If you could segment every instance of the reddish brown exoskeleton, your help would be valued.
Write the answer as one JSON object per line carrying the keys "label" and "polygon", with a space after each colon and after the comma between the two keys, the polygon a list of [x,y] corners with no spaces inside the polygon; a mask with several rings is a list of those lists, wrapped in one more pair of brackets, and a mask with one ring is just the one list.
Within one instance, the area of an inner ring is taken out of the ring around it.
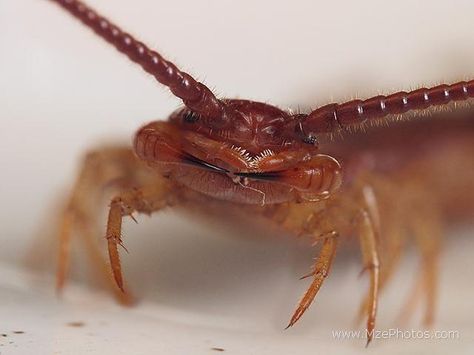
{"label": "reddish brown exoskeleton", "polygon": [[[359,238],[364,268],[370,274],[370,288],[359,314],[367,314],[368,343],[375,326],[378,293],[389,279],[400,257],[408,234],[413,234],[423,260],[419,284],[424,291],[426,302],[425,322],[432,322],[436,288],[437,261],[441,232],[441,216],[456,218],[466,214],[474,199],[470,190],[474,176],[474,165],[471,158],[474,151],[474,126],[467,116],[455,116],[450,120],[411,121],[386,128],[380,127],[367,133],[349,135],[343,140],[328,139],[369,123],[387,122],[405,113],[453,103],[474,97],[474,81],[439,86],[321,107],[307,114],[293,114],[267,104],[245,100],[219,99],[205,86],[77,0],[53,0],[152,75],[185,104],[167,120],[148,123],[136,133],[133,148],[119,147],[92,152],[88,155],[62,220],[61,243],[58,274],[58,289],[63,286],[67,270],[71,229],[79,228],[86,237],[92,234],[88,221],[93,220],[96,209],[89,201],[106,186],[115,188],[116,194],[110,204],[106,235],[113,276],[118,287],[117,295],[123,301],[127,301],[119,258],[122,218],[136,212],[149,214],[171,206],[187,207],[204,204],[222,209],[241,209],[268,220],[320,244],[319,255],[308,276],[313,279],[288,325],[293,325],[308,308],[328,274],[340,239],[356,234]],[[460,175],[455,166],[464,168]]]}

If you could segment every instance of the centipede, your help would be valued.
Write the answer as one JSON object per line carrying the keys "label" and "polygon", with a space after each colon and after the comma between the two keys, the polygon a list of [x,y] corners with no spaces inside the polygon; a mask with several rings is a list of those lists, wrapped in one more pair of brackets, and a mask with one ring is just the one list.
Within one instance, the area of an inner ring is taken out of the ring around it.
{"label": "centipede", "polygon": [[120,249],[125,243],[122,233],[122,220],[140,214],[150,215],[168,209],[198,209],[206,206],[205,212],[223,218],[223,211],[234,210],[304,239],[317,250],[315,261],[304,278],[309,280],[309,285],[286,326],[294,326],[311,305],[329,274],[338,249],[349,240],[356,240],[362,256],[361,269],[369,280],[369,287],[358,311],[358,318],[366,318],[367,345],[371,342],[376,323],[379,295],[392,278],[408,243],[414,245],[421,260],[418,283],[422,291],[422,300],[425,304],[424,324],[433,324],[436,305],[441,244],[446,228],[458,222],[472,222],[474,201],[472,186],[474,179],[474,127],[471,109],[465,103],[474,97],[474,79],[342,102],[325,104],[308,112],[296,112],[269,104],[250,100],[220,98],[207,86],[79,0],[50,0],[68,13],[140,67],[181,101],[181,106],[165,120],[157,119],[138,128],[131,145],[120,145],[89,151],[82,163],[80,171],[60,218],[57,278],[57,290],[64,288],[70,261],[70,247],[73,230],[79,230],[82,238],[90,238],[89,226],[98,219],[97,208],[105,187],[114,192],[109,200],[107,221],[103,236],[106,240],[108,260],[102,260],[102,268],[108,270],[115,296],[121,303],[127,303],[130,292],[126,286],[122,272]]}

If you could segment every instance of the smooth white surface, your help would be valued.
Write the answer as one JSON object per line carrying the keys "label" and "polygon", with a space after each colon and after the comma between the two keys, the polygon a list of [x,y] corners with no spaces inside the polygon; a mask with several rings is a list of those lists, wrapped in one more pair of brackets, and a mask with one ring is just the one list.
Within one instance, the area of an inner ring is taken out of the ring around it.
{"label": "smooth white surface", "polygon": [[[1,236],[0,327],[9,337],[0,339],[7,353],[36,354],[128,353],[159,354],[212,353],[211,347],[222,347],[230,354],[273,354],[333,352],[396,353],[400,351],[473,353],[472,265],[473,244],[459,237],[448,239],[450,251],[443,260],[442,293],[438,329],[461,329],[460,341],[377,341],[367,350],[362,349],[362,342],[334,342],[329,330],[349,328],[366,283],[357,279],[359,265],[355,259],[338,265],[310,311],[298,326],[286,332],[281,331],[306,284],[295,279],[307,270],[312,252],[289,241],[252,241],[225,237],[231,232],[213,225],[202,227],[171,214],[159,216],[136,227],[127,224],[127,246],[132,252],[126,259],[127,275],[143,303],[128,311],[114,305],[109,298],[76,287],[69,290],[61,303],[53,297],[51,280],[46,279],[41,287],[30,281],[26,274],[17,269],[54,207],[54,203],[73,179],[79,157],[87,149],[104,141],[128,140],[137,127],[151,119],[164,118],[180,103],[135,66],[48,1],[28,0],[0,0],[0,195],[3,199],[0,214]],[[283,107],[304,108],[336,100],[467,78],[474,72],[474,31],[472,27],[473,1],[291,1],[172,1],[90,0],[90,4],[210,86],[220,95],[267,101]],[[395,286],[381,304],[379,327],[389,328],[405,294]],[[407,288],[407,277],[416,272],[416,263],[407,263],[397,285]],[[83,328],[66,327],[70,321],[85,321]],[[14,330],[24,330],[26,334],[10,334]],[[54,264],[54,253],[49,253],[50,263]]]}
{"label": "smooth white surface", "polygon": [[[127,274],[141,291],[142,303],[130,309],[120,307],[111,301],[110,295],[90,291],[76,285],[69,286],[62,300],[55,298],[52,290],[53,280],[21,272],[5,264],[0,265],[0,285],[2,330],[8,337],[1,337],[0,350],[6,354],[214,354],[212,347],[223,348],[226,354],[391,354],[409,353],[414,354],[471,354],[474,346],[473,306],[471,301],[472,283],[470,252],[474,246],[468,235],[455,236],[462,240],[445,250],[441,271],[442,285],[437,323],[434,330],[457,330],[460,339],[450,340],[402,339],[376,339],[368,349],[364,348],[364,340],[335,340],[332,335],[333,330],[353,329],[354,313],[366,284],[357,277],[359,266],[354,260],[339,263],[310,311],[296,328],[283,330],[295,300],[305,285],[294,276],[305,271],[303,262],[295,262],[294,258],[305,254],[278,240],[270,251],[262,243],[246,242],[235,244],[231,254],[232,242],[220,242],[212,237],[214,250],[201,250],[192,243],[188,246],[200,253],[192,265],[178,267],[180,263],[167,261],[165,266],[168,277],[161,276],[158,267],[151,269],[128,268]],[[414,262],[406,262],[399,271],[398,276],[381,300],[378,327],[382,330],[399,327],[393,320],[405,297],[417,266]],[[142,259],[141,267],[146,266],[147,253],[135,249],[128,259]],[[417,319],[405,329],[420,329]],[[70,322],[84,322],[83,327],[70,327]],[[226,258],[219,258],[217,250],[227,252]],[[157,249],[157,258],[167,254]],[[192,279],[205,283],[196,286]],[[281,261],[280,267],[269,268],[277,264],[277,260]],[[157,280],[155,285],[148,284],[149,280]],[[20,330],[25,334],[13,334]]]}

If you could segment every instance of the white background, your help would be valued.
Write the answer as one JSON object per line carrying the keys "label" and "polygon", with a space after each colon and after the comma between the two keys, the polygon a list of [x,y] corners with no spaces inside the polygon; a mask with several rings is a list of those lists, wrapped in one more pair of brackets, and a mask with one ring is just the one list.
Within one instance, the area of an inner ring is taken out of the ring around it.
{"label": "white background", "polygon": [[[325,353],[340,351],[398,353],[401,349],[429,353],[453,351],[468,353],[474,345],[472,293],[472,254],[474,243],[456,231],[447,242],[443,261],[440,309],[436,329],[459,329],[462,338],[454,341],[434,341],[378,340],[364,351],[362,341],[338,341],[331,338],[331,329],[349,329],[366,283],[357,277],[359,265],[357,258],[341,253],[332,276],[301,323],[290,331],[282,331],[305,284],[296,278],[307,270],[313,253],[285,238],[269,240],[228,238],[232,231],[214,223],[207,225],[185,221],[173,213],[141,220],[140,226],[126,225],[129,256],[125,257],[128,278],[143,302],[129,311],[118,307],[105,295],[79,286],[71,287],[60,302],[52,295],[53,282],[47,276],[38,286],[25,277],[33,272],[19,269],[40,228],[54,211],[53,206],[72,181],[81,155],[90,147],[116,140],[129,141],[135,129],[147,121],[164,118],[180,103],[140,69],[47,0],[0,0],[0,207],[1,247],[0,331],[9,335],[0,339],[0,352],[49,354],[112,353],[212,354],[211,347],[223,347],[228,354]],[[473,77],[474,69],[473,1],[286,1],[205,1],[89,0],[95,8],[225,97],[238,97],[270,102],[278,106],[305,109],[334,100],[341,100]],[[416,260],[409,259],[381,304],[379,328],[395,327],[393,320],[417,269]],[[48,264],[55,263],[53,245],[43,243],[36,253],[49,253]],[[66,327],[65,323],[78,320],[86,322],[83,328]],[[26,334],[11,334],[21,328]]]}

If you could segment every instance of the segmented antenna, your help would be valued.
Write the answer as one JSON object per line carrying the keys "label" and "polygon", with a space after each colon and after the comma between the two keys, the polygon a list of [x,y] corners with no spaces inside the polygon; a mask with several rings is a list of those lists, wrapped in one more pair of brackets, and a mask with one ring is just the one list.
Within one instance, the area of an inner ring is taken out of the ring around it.
{"label": "segmented antenna", "polygon": [[409,92],[401,91],[388,96],[381,95],[365,100],[355,100],[340,104],[335,103],[323,106],[306,115],[299,114],[296,118],[297,122],[296,130],[304,136],[310,136],[313,134],[330,132],[353,125],[361,124],[369,120],[375,120],[383,118],[388,115],[394,115],[406,113],[406,112],[426,109],[430,107],[445,105],[453,102],[466,100],[474,97],[474,80],[469,81],[463,81],[449,85],[444,84],[431,88],[422,88]]}
{"label": "segmented antenna", "polygon": [[188,74],[179,70],[174,64],[166,60],[158,53],[150,49],[144,44],[138,41],[105,18],[96,13],[95,11],[80,1],[74,0],[50,0],[58,4],[104,39],[110,43],[117,49],[128,56],[128,58],[137,63],[146,71],[152,75],[162,84],[167,86],[174,95],[182,99],[186,107],[199,114],[208,118],[221,117],[224,107],[224,103],[216,98],[214,94],[203,84],[195,80]]}

